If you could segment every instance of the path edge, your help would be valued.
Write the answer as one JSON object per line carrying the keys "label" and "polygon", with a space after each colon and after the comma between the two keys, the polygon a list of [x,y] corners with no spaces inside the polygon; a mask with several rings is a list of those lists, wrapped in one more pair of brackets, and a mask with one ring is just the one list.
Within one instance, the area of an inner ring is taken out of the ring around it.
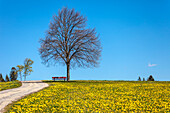
{"label": "path edge", "polygon": [[[48,85],[44,87],[43,88],[36,91],[28,94],[24,96],[22,96],[16,100],[14,101],[13,101],[6,106],[1,110],[0,109],[0,113],[7,113],[7,112],[12,105],[16,102],[26,97],[27,96],[32,95],[30,94],[36,93],[44,89],[49,87],[50,86],[47,82],[46,84]],[[45,83],[45,82],[41,81],[44,83]]]}

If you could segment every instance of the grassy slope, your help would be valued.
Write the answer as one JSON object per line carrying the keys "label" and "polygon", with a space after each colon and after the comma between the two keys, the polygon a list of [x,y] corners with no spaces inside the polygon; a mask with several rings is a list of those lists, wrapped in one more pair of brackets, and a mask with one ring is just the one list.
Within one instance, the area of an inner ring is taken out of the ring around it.
{"label": "grassy slope", "polygon": [[119,112],[127,111],[134,112],[170,112],[170,82],[160,82],[126,81],[79,81],[63,82],[43,81],[50,84],[50,87],[46,88],[39,92],[30,95],[24,98],[10,106],[8,112],[40,112],[38,113],[45,112],[83,112],[112,112],[110,111]]}
{"label": "grassy slope", "polygon": [[8,82],[0,82],[0,91],[8,89],[16,88],[21,86],[23,84],[19,81],[12,81]]}

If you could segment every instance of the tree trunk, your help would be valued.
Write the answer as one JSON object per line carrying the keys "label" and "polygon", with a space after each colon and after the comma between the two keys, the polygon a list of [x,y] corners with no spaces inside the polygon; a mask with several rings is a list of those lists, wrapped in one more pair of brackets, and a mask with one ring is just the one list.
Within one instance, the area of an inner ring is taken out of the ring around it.
{"label": "tree trunk", "polygon": [[24,79],[25,78],[24,82],[25,80],[26,82],[26,75],[25,75]]}
{"label": "tree trunk", "polygon": [[20,71],[20,78],[22,82],[22,76]]}
{"label": "tree trunk", "polygon": [[70,81],[70,64],[68,62],[67,67],[67,81]]}

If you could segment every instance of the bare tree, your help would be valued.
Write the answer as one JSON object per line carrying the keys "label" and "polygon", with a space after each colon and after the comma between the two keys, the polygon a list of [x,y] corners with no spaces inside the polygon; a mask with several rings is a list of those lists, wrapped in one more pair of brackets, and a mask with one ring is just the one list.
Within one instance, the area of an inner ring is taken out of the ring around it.
{"label": "bare tree", "polygon": [[44,64],[52,64],[61,63],[67,66],[67,81],[71,80],[70,79],[70,68],[75,66],[82,67],[89,67],[93,66],[96,67],[99,62],[98,62],[101,55],[101,50],[102,50],[98,36],[95,35],[97,34],[95,30],[96,29],[89,29],[86,27],[86,23],[87,19],[81,15],[80,14],[79,12],[75,12],[75,10],[74,9],[62,8],[63,9],[58,11],[58,15],[54,15],[52,21],[51,21],[49,26],[49,30],[47,30],[45,38],[40,39],[41,46],[39,49],[40,54]]}

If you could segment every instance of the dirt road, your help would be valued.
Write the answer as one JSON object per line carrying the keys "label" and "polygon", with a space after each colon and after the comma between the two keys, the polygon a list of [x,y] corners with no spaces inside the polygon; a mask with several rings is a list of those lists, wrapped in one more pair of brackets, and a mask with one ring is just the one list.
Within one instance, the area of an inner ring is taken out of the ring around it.
{"label": "dirt road", "polygon": [[0,91],[0,113],[3,113],[4,110],[3,110],[5,107],[6,106],[14,101],[16,101],[20,99],[22,97],[38,91],[44,88],[49,86],[48,84],[43,82],[39,80],[40,81],[22,81],[22,86],[17,88],[11,89]]}

